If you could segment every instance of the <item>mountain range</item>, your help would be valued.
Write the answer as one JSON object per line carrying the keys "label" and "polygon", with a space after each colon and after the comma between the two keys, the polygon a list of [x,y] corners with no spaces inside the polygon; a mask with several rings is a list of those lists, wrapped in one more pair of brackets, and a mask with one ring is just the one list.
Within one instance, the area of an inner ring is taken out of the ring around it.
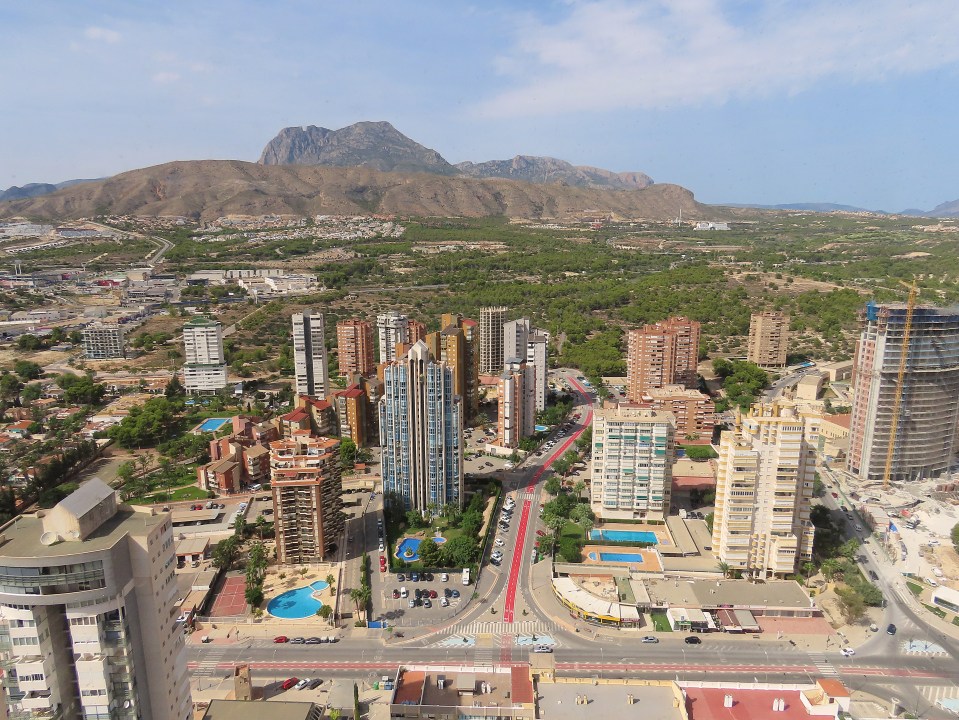
{"label": "mountain range", "polygon": [[0,190],[0,201],[21,199],[41,196],[55,192],[60,189],[81,183],[94,182],[94,179],[74,179],[55,184],[45,183],[31,183],[21,186],[12,186],[4,190]]}

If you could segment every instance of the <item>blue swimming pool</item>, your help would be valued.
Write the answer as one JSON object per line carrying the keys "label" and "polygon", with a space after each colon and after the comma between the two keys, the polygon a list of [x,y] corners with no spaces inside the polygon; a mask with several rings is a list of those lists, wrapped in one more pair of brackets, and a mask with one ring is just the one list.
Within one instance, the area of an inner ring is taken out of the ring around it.
{"label": "blue swimming pool", "polygon": [[[625,552],[621,553],[611,552],[599,552],[599,560],[606,562],[644,563],[643,556],[639,553],[631,553]],[[593,561],[597,560],[597,553],[591,551],[587,557]]]}
{"label": "blue swimming pool", "polygon": [[231,418],[208,418],[200,425],[199,430],[202,432],[216,432],[225,425],[231,422]]}
{"label": "blue swimming pool", "polygon": [[655,532],[647,531],[602,530],[593,529],[590,533],[590,539],[595,540],[604,540],[618,542],[642,542],[654,544],[658,544],[658,540]]}
{"label": "blue swimming pool", "polygon": [[300,619],[312,616],[323,606],[322,602],[313,597],[313,593],[326,589],[329,585],[324,581],[315,581],[309,585],[287,591],[271,599],[267,606],[267,611],[273,616],[285,619]]}
{"label": "blue swimming pool", "polygon": [[[422,540],[419,538],[409,537],[405,537],[399,544],[393,556],[406,562],[415,562],[419,560],[418,550]],[[442,537],[433,537],[434,542],[438,545],[445,543],[446,539]],[[410,550],[410,554],[406,553]]]}
{"label": "blue swimming pool", "polygon": [[545,425],[535,425],[534,428],[535,432],[544,432],[548,431],[549,427]]}

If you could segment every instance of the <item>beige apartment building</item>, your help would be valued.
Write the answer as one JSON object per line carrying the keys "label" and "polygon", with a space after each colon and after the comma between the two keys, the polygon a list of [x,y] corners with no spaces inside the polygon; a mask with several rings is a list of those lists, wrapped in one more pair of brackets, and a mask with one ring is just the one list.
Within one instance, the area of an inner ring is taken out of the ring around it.
{"label": "beige apartment building", "polygon": [[480,310],[479,333],[479,375],[499,375],[503,368],[503,329],[505,325],[508,311],[508,307],[485,307]]}
{"label": "beige apartment building", "polygon": [[5,525],[0,533],[0,655],[3,695],[17,718],[149,720],[186,720],[193,717],[182,629],[177,626],[174,540],[170,514],[119,504],[114,489],[93,478],[50,510],[20,516]]}
{"label": "beige apartment building", "polygon": [[700,335],[700,323],[684,317],[675,317],[667,320],[628,331],[627,336],[627,396],[631,402],[640,402],[644,393],[651,389],[678,384],[691,389],[697,387],[697,372]]}
{"label": "beige apartment building", "polygon": [[308,563],[327,559],[335,542],[344,530],[341,495],[342,489],[338,439],[323,437],[311,437],[306,430],[303,434],[270,443],[270,463],[278,562],[285,564]]}
{"label": "beige apartment building", "polygon": [[811,560],[814,530],[809,518],[815,472],[815,450],[818,440],[818,422],[803,417],[792,403],[755,404],[746,416],[738,416],[734,430],[723,434],[719,452],[713,536],[713,545],[721,561],[746,575],[758,577],[781,576],[796,572],[802,563]]}
{"label": "beige apartment building", "polygon": [[675,421],[675,437],[680,444],[686,441],[709,441],[712,435],[715,422],[715,404],[709,396],[697,390],[688,389],[681,385],[668,385],[662,388],[654,388],[647,390],[643,396],[643,404],[662,412],[671,414]]}
{"label": "beige apartment building", "polygon": [[499,380],[498,426],[498,438],[502,447],[516,449],[523,438],[531,436],[535,430],[536,398],[535,369],[524,361],[514,361],[507,363]]}
{"label": "beige apartment building", "polygon": [[786,367],[789,336],[789,318],[778,312],[763,312],[751,314],[747,351],[747,360],[761,367]]}
{"label": "beige apartment building", "polygon": [[373,325],[367,321],[354,318],[337,323],[337,345],[339,372],[340,377],[351,377],[355,374],[366,376],[375,375],[376,369],[374,346]]}
{"label": "beige apartment building", "polygon": [[668,413],[630,404],[622,404],[614,408],[606,408],[594,411],[592,429],[591,508],[598,517],[609,520],[656,519],[661,521],[669,511],[674,455],[674,418]]}

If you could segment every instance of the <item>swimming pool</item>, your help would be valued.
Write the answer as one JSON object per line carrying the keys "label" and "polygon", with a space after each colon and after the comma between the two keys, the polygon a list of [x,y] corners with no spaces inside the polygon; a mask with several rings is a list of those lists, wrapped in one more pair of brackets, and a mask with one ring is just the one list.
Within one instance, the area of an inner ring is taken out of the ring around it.
{"label": "swimming pool", "polygon": [[[644,559],[641,553],[629,553],[625,552],[621,553],[613,552],[599,552],[599,561],[610,562],[643,563]],[[587,554],[589,559],[595,561],[597,560],[597,552],[591,552]]]}
{"label": "swimming pool", "polygon": [[658,544],[658,540],[655,532],[649,531],[600,530],[593,529],[590,533],[590,539],[595,540],[604,540],[618,542],[642,542],[654,544]]}
{"label": "swimming pool", "polygon": [[[405,537],[399,544],[394,555],[397,559],[400,559],[406,562],[415,562],[419,560],[418,550],[422,540],[414,537]],[[431,538],[438,546],[446,542],[446,539],[440,536]],[[406,550],[409,550],[413,553],[407,557]]]}
{"label": "swimming pool", "polygon": [[300,619],[312,616],[324,605],[312,595],[330,586],[324,581],[315,581],[309,585],[287,591],[271,599],[267,606],[267,611],[273,616],[285,619]]}
{"label": "swimming pool", "polygon": [[548,426],[544,425],[535,425],[534,428],[535,432],[545,432],[549,430]]}
{"label": "swimming pool", "polygon": [[225,425],[231,422],[231,418],[207,418],[199,427],[200,432],[216,432]]}

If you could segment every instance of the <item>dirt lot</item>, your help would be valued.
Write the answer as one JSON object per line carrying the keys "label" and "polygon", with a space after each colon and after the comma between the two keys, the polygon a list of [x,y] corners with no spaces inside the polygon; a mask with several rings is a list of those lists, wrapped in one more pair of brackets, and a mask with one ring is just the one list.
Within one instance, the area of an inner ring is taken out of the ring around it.
{"label": "dirt lot", "polygon": [[[833,290],[842,289],[839,285],[832,283],[783,274],[783,278],[777,279],[775,273],[766,273],[754,271],[746,271],[730,274],[730,278],[746,287],[752,295],[758,285],[766,286],[770,284],[775,285],[775,290],[784,294],[796,295],[813,290],[821,292],[828,292]],[[755,280],[747,280],[745,275],[756,276]],[[858,289],[861,294],[868,295],[868,290]],[[791,278],[791,283],[786,282]]]}

